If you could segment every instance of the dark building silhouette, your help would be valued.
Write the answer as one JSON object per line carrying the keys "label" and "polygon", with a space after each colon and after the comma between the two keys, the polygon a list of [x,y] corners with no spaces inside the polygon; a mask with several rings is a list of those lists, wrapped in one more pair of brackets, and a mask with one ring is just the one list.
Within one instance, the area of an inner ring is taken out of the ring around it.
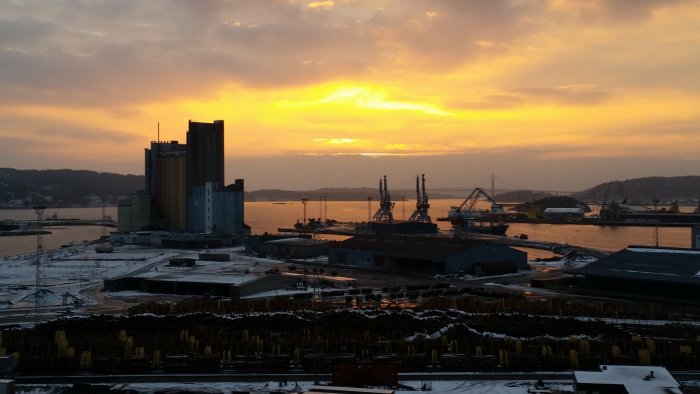
{"label": "dark building silhouette", "polygon": [[581,284],[587,288],[626,295],[630,298],[655,300],[659,298],[681,300],[686,303],[692,303],[697,304],[700,300],[700,253],[696,250],[677,248],[672,248],[641,246],[630,245],[626,248],[571,272],[579,277],[583,277]]}
{"label": "dark building silhouette", "polygon": [[193,187],[202,187],[208,182],[212,182],[218,184],[221,188],[224,184],[224,120],[216,120],[212,123],[194,122],[190,120],[187,135],[187,189],[188,197],[192,196]]}
{"label": "dark building silhouette", "polygon": [[193,186],[192,195],[188,201],[188,230],[195,233],[206,233],[241,234],[247,230],[244,221],[244,180],[236,179],[235,183],[222,188],[214,182],[208,182],[203,186]]}
{"label": "dark building silhouette", "polygon": [[527,253],[507,246],[480,240],[411,236],[401,236],[382,234],[359,236],[330,244],[328,250],[328,262],[335,264],[348,264],[369,269],[391,271],[398,270],[412,272],[447,273],[461,271],[478,276],[507,274],[529,269],[527,262]]}
{"label": "dark building silhouette", "polygon": [[120,204],[120,218],[125,218],[120,224],[120,232],[149,230],[161,230],[202,234],[241,235],[249,233],[250,229],[244,222],[244,184],[242,179],[236,179],[234,184],[228,185],[224,184],[224,120],[217,120],[212,123],[194,122],[190,120],[187,135],[187,144],[180,144],[176,141],[165,142],[157,141],[152,142],[150,149],[145,149],[146,192],[132,197]]}
{"label": "dark building silhouette", "polygon": [[186,185],[186,164],[187,146],[176,141],[164,142],[156,141],[151,143],[151,149],[145,149],[145,156],[146,192],[151,195],[151,228],[183,231],[186,227],[187,190]]}

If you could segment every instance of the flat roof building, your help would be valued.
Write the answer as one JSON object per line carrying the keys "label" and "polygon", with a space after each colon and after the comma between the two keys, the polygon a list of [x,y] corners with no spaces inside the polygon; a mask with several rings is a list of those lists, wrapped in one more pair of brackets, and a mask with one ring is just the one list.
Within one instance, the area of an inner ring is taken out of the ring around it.
{"label": "flat roof building", "polygon": [[657,366],[602,365],[599,371],[574,371],[574,393],[581,394],[627,394],[681,394],[680,385],[665,367]]}
{"label": "flat roof building", "polygon": [[479,276],[493,275],[518,272],[519,269],[529,269],[527,262],[527,253],[510,247],[486,241],[436,237],[402,236],[378,235],[356,236],[350,239],[330,244],[328,251],[330,263],[355,265],[364,268],[383,270],[392,270],[399,269],[418,272],[438,273],[463,272]]}
{"label": "flat roof building", "polygon": [[302,279],[297,276],[281,274],[271,275],[204,273],[195,271],[179,272],[146,271],[145,272],[105,279],[104,286],[106,291],[140,290],[146,292],[166,294],[195,295],[206,295],[239,298],[263,292],[295,286]]}
{"label": "flat roof building", "polygon": [[271,240],[263,243],[261,247],[262,252],[269,256],[280,258],[285,258],[302,259],[315,257],[326,254],[327,251],[328,241],[324,240],[318,240],[306,238],[287,238],[281,239]]}
{"label": "flat roof building", "polygon": [[632,294],[638,297],[650,297],[673,298],[700,301],[700,251],[688,249],[652,247],[640,246],[629,246],[629,247],[571,272],[584,277],[583,285],[588,288]]}

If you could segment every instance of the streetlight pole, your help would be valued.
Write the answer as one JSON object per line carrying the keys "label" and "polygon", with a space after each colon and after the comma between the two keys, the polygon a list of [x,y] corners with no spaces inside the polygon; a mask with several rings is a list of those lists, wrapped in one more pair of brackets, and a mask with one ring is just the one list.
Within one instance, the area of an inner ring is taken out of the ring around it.
{"label": "streetlight pole", "polygon": [[306,225],[306,205],[309,200],[308,198],[302,198],[301,201],[303,205],[303,220],[302,224],[304,228]]}
{"label": "streetlight pole", "polygon": [[40,304],[43,300],[40,295],[40,288],[44,283],[44,270],[45,268],[42,264],[44,250],[43,237],[43,215],[45,208],[44,206],[35,206],[34,209],[37,216],[36,229],[37,233],[36,244],[36,255],[35,290],[34,298],[35,304],[35,324],[38,324],[38,319]]}
{"label": "streetlight pole", "polygon": [[324,197],[324,218],[327,222],[328,220],[328,197],[326,194]]}
{"label": "streetlight pole", "polygon": [[405,220],[405,207],[406,197],[404,196],[402,196],[402,220]]}
{"label": "streetlight pole", "polygon": [[371,220],[371,205],[372,197],[370,196],[367,197],[368,203],[368,224]]}

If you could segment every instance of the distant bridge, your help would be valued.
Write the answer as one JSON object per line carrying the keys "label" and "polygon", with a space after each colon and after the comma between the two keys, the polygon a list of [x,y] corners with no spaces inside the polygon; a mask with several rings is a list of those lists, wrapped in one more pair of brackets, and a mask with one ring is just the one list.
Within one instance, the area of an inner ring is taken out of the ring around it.
{"label": "distant bridge", "polygon": [[[496,189],[498,194],[501,194],[511,192],[524,192],[541,193],[545,193],[557,195],[570,195],[581,191],[542,190],[522,189]],[[427,189],[428,191],[441,192],[451,191],[452,192],[463,192],[467,193],[473,191],[476,187],[469,188],[461,187],[432,187]],[[485,190],[489,189],[481,187]]]}

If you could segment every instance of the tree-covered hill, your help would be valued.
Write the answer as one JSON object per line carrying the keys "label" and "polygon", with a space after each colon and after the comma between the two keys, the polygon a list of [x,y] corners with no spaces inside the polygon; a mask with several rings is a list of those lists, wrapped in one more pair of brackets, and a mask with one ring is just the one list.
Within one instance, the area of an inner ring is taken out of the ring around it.
{"label": "tree-covered hill", "polygon": [[123,175],[111,173],[103,173],[91,171],[62,169],[56,170],[20,170],[8,168],[0,168],[0,208],[26,208],[36,205],[43,205],[49,207],[90,206],[101,206],[103,198],[108,205],[115,205],[120,197],[144,189],[144,177],[137,175]]}
{"label": "tree-covered hill", "polygon": [[664,204],[675,201],[692,204],[700,198],[700,176],[680,176],[676,177],[649,177],[632,179],[621,181],[615,181],[603,183],[571,196],[582,201],[596,203],[626,200],[630,203],[652,204],[653,200],[658,199],[659,203]]}
{"label": "tree-covered hill", "polygon": [[[8,168],[0,168],[0,208],[26,208],[36,205],[44,205],[50,207],[87,206],[100,206],[103,198],[109,206],[117,203],[119,198],[144,189],[144,175],[124,175],[83,170],[20,170]],[[603,183],[572,195],[574,199],[590,203],[625,199],[631,203],[640,203],[651,204],[654,199],[658,199],[660,204],[676,201],[682,204],[696,204],[700,195],[700,176],[681,176],[677,177],[649,177]],[[305,198],[317,201],[321,196],[332,201],[362,201],[370,197],[376,201],[380,197],[377,188],[325,188],[303,191],[268,189],[244,192],[246,201],[293,201]],[[495,196],[498,202],[530,202],[552,196],[547,193],[525,190],[503,193]],[[392,199],[397,202],[404,198],[408,201],[415,200],[415,190],[391,190]],[[461,198],[453,194],[443,193],[432,193],[428,187],[427,191],[431,199]]]}

